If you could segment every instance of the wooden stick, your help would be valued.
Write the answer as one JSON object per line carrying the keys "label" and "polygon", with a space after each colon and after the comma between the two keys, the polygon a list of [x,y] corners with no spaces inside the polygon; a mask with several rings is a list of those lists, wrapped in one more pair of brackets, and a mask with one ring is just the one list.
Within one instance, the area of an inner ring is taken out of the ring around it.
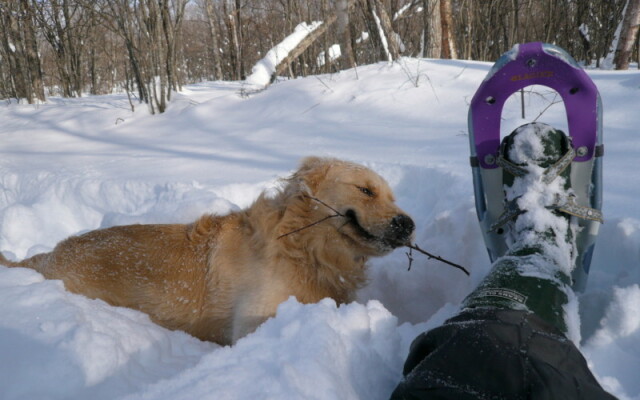
{"label": "wooden stick", "polygon": [[281,235],[276,239],[280,239],[289,235],[296,233],[325,221],[326,220],[331,218],[343,216],[339,214],[333,214],[335,215],[330,215],[312,223],[287,233]]}
{"label": "wooden stick", "polygon": [[[405,246],[409,248],[410,252],[406,254],[409,260],[409,265],[408,269],[410,270],[413,262],[413,258],[410,250],[415,250],[428,256],[428,257],[439,261],[459,269],[469,276],[470,274],[467,269],[457,264],[430,253],[422,249],[416,244],[407,243]],[[276,239],[279,239],[298,232],[321,223],[331,218],[340,217],[346,217],[346,216],[321,200],[312,196],[304,195],[308,198],[321,204],[335,213],[336,214],[329,215],[319,220],[287,233],[281,235]]]}
{"label": "wooden stick", "polygon": [[[422,249],[416,244],[407,244],[406,247],[408,247],[413,250],[415,250],[422,253],[426,255],[430,258],[432,258],[461,270],[467,275],[469,276],[470,274],[467,269],[459,265],[442,258],[438,256],[432,254]],[[408,255],[410,262],[413,260],[410,254],[410,252]],[[410,264],[409,269],[411,266]]]}

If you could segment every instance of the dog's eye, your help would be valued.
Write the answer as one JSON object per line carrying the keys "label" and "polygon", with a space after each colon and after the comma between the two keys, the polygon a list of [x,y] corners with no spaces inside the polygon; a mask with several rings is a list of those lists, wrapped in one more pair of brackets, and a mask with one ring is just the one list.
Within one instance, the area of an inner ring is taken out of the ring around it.
{"label": "dog's eye", "polygon": [[369,197],[374,197],[375,195],[375,193],[373,191],[366,187],[362,187],[358,186],[358,189],[363,193]]}

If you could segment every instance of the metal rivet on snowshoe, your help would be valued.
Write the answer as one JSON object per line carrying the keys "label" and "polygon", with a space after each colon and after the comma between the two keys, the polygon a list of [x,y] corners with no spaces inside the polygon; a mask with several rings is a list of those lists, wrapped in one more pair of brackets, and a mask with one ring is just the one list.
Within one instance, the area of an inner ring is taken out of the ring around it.
{"label": "metal rivet on snowshoe", "polygon": [[572,87],[569,91],[569,92],[571,95],[576,94],[579,90],[579,88],[575,87],[573,89]]}
{"label": "metal rivet on snowshoe", "polygon": [[490,96],[486,98],[486,103],[489,104],[493,104],[497,101],[496,100],[493,96]]}
{"label": "metal rivet on snowshoe", "polygon": [[527,66],[531,67],[532,68],[537,64],[537,60],[533,58],[532,58],[527,61]]}
{"label": "metal rivet on snowshoe", "polygon": [[495,164],[496,160],[496,157],[492,154],[487,154],[484,158],[485,163],[489,165],[491,165]]}
{"label": "metal rivet on snowshoe", "polygon": [[577,156],[582,157],[587,155],[588,154],[588,150],[587,146],[580,146],[576,151]]}

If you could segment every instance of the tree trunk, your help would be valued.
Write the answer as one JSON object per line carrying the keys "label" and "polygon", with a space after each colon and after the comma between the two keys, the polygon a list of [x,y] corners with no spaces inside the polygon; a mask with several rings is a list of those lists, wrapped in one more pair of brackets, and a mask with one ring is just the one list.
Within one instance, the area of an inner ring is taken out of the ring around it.
{"label": "tree trunk", "polygon": [[205,5],[204,5],[209,31],[211,38],[212,52],[213,74],[213,80],[222,80],[223,78],[222,70],[221,65],[221,58],[218,41],[218,37],[216,23],[217,19],[215,13],[212,0],[205,0]]}
{"label": "tree trunk", "polygon": [[38,45],[36,37],[35,25],[33,9],[30,6],[27,0],[21,0],[21,5],[24,12],[24,23],[23,27],[24,35],[24,46],[26,61],[29,70],[28,73],[31,89],[31,93],[39,100],[45,102],[43,79],[41,65],[38,50]]}
{"label": "tree trunk", "polygon": [[387,38],[389,45],[389,51],[394,61],[400,57],[400,37],[393,29],[392,23],[388,13],[385,8],[383,3],[379,0],[375,0],[377,4],[377,9],[379,13],[380,22],[384,33]]}
{"label": "tree trunk", "polygon": [[[241,60],[240,47],[238,35],[238,29],[235,14],[239,11],[236,10],[233,1],[228,4],[228,0],[223,0],[223,8],[225,16],[225,20],[229,36],[230,54],[230,61],[233,74],[232,77],[233,80],[238,80],[242,79],[241,66]],[[229,11],[229,4],[233,8]]]}
{"label": "tree trunk", "polygon": [[335,23],[337,16],[335,15],[330,16],[328,20],[323,22],[323,24],[319,26],[312,32],[305,37],[294,49],[290,51],[286,57],[282,59],[276,67],[275,71],[272,76],[271,81],[273,82],[277,76],[281,75],[289,66],[291,62],[301,55],[305,50],[326,32],[329,27]]}
{"label": "tree trunk", "polygon": [[239,57],[239,75],[240,79],[244,79],[246,70],[245,67],[244,50],[243,52],[244,43],[244,39],[242,30],[243,22],[241,16],[241,8],[242,10],[241,0],[235,0],[235,11],[234,15],[235,19],[236,38],[237,44],[237,50]]}
{"label": "tree trunk", "polygon": [[0,6],[3,12],[0,16],[2,20],[3,45],[5,54],[7,59],[5,64],[8,64],[9,74],[11,81],[10,96],[17,99],[25,98],[32,104],[32,98],[26,86],[25,71],[22,58],[21,43],[21,36],[19,30],[19,23],[17,17],[19,14],[18,5],[14,2],[9,2]]}
{"label": "tree trunk", "polygon": [[396,37],[395,39],[390,20],[386,11],[379,0],[366,0],[367,6],[366,18],[368,19],[368,24],[371,36],[379,46],[381,58],[385,59],[391,62],[399,57],[399,52]]}
{"label": "tree trunk", "polygon": [[353,68],[356,66],[355,57],[353,50],[351,32],[349,24],[349,13],[352,3],[350,0],[338,0],[337,7],[337,30],[340,41],[342,64],[345,68]]}
{"label": "tree trunk", "polygon": [[624,17],[620,36],[616,50],[614,60],[615,69],[620,70],[624,70],[628,69],[634,45],[640,25],[640,0],[628,0]]}
{"label": "tree trunk", "polygon": [[24,98],[31,104],[37,99],[43,101],[45,100],[40,59],[37,49],[37,42],[33,11],[29,3],[25,0],[0,2],[0,30],[3,34],[0,38],[0,43],[4,57],[2,61],[3,67],[8,67],[7,76],[10,80],[8,84],[4,84],[7,97]]}
{"label": "tree trunk", "polygon": [[424,56],[430,58],[440,58],[442,53],[442,28],[440,0],[423,0],[424,14],[424,22],[425,26],[423,31],[424,37]]}
{"label": "tree trunk", "polygon": [[440,0],[441,23],[442,33],[442,53],[440,57],[450,59],[457,59],[457,47],[455,43],[455,36],[453,33],[453,24],[451,4],[450,0]]}

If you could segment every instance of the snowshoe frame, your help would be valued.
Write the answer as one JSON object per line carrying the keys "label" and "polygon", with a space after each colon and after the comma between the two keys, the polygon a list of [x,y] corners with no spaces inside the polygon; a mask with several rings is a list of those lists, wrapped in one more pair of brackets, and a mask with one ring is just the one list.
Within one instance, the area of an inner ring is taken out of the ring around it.
{"label": "snowshoe frame", "polygon": [[[527,86],[540,85],[552,88],[561,96],[566,110],[569,135],[578,154],[571,164],[571,181],[578,205],[602,210],[602,157],[604,153],[603,140],[601,99],[596,86],[586,73],[567,52],[556,46],[539,42],[533,42],[515,46],[498,59],[483,81],[472,99],[468,116],[468,124],[476,210],[487,249],[492,263],[507,251],[506,238],[503,231],[491,232],[491,226],[502,213],[504,206],[504,194],[502,180],[502,169],[496,162],[501,141],[500,130],[502,112],[505,102],[513,93]],[[576,237],[577,251],[576,263],[572,276],[574,290],[581,291],[585,289],[589,270],[600,223],[596,221],[578,220],[580,228]]]}

